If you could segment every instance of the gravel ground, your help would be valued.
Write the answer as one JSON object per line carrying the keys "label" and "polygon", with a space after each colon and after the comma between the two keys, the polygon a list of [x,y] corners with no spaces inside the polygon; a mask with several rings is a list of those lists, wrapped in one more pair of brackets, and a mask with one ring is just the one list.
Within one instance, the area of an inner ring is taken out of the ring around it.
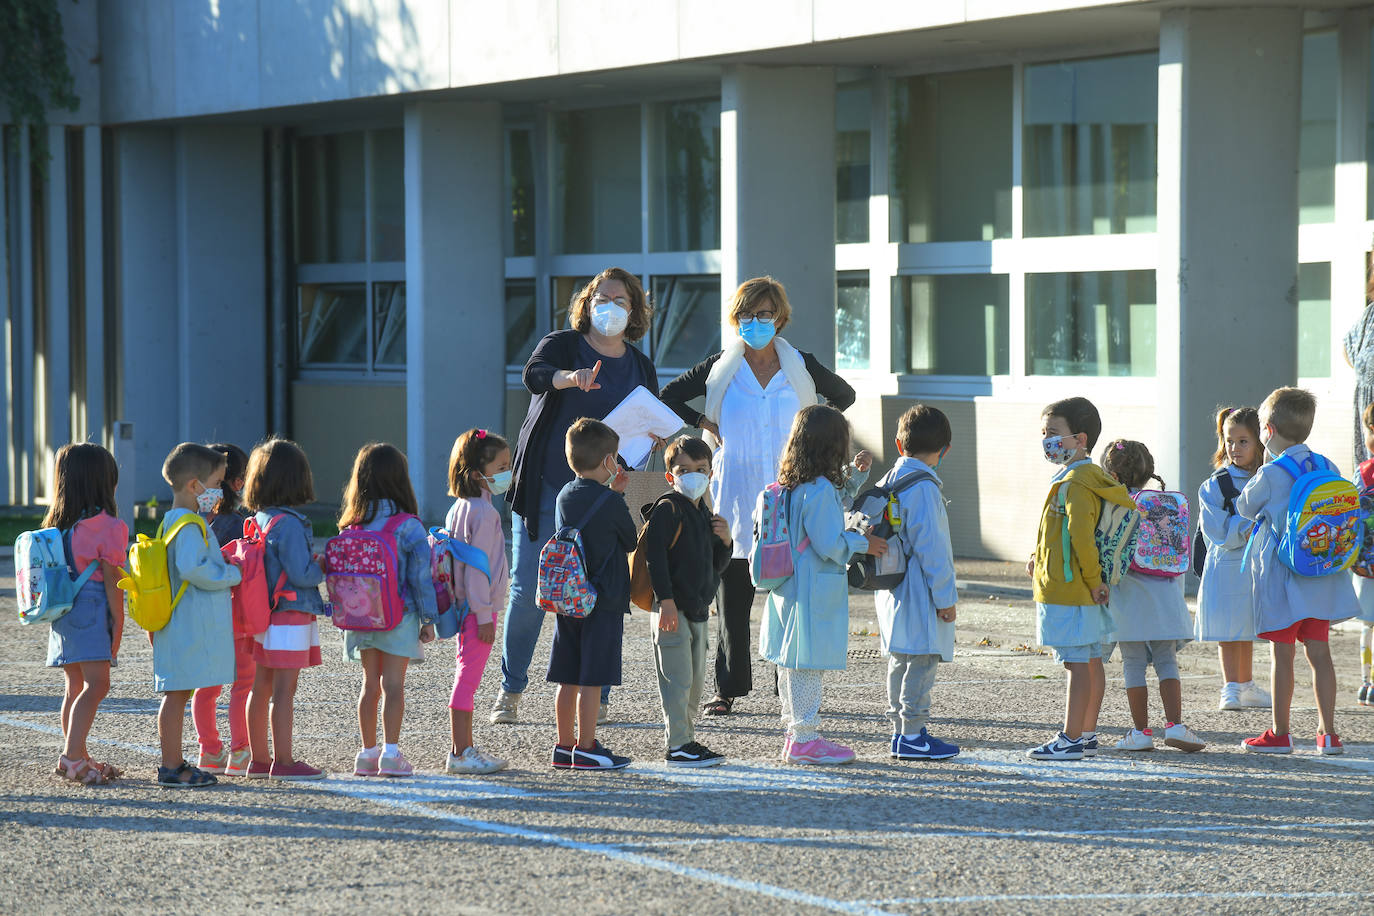
{"label": "gravel ground", "polygon": [[[843,768],[805,769],[780,764],[781,734],[768,666],[755,662],[756,691],[726,720],[702,719],[698,738],[731,757],[728,766],[704,770],[667,769],[645,614],[626,620],[626,685],[615,691],[603,741],[636,761],[618,774],[551,771],[552,692],[533,681],[516,726],[484,723],[499,678],[493,659],[479,695],[478,745],[511,758],[511,770],[478,780],[443,776],[453,644],[439,642],[427,662],[411,669],[403,747],[422,772],[411,780],[377,781],[348,776],[357,741],[352,714],[360,670],[342,661],[338,631],[325,626],[325,665],[302,674],[296,718],[298,754],[341,775],[304,785],[233,781],[193,793],[161,790],[154,783],[156,733],[150,650],[142,634],[131,629],[112,690],[96,721],[93,750],[130,774],[111,787],[82,788],[54,777],[61,676],[43,667],[47,627],[0,627],[0,824],[0,912],[357,911],[484,913],[782,913],[824,911],[871,913],[1064,911],[1367,912],[1374,890],[1368,867],[1374,808],[1374,712],[1352,702],[1358,674],[1356,630],[1332,633],[1340,683],[1338,726],[1350,749],[1343,759],[1316,756],[1310,682],[1301,672],[1294,721],[1300,750],[1286,758],[1244,755],[1237,742],[1267,726],[1268,711],[1217,712],[1217,665],[1213,647],[1191,645],[1181,654],[1186,721],[1211,744],[1202,754],[1105,752],[1083,763],[1032,764],[1023,751],[1054,733],[1062,704],[1063,670],[1033,646],[1033,604],[981,592],[962,595],[956,661],[941,668],[934,694],[932,732],[963,745],[963,755],[945,763],[898,763],[888,760],[884,675],[870,599],[853,597],[849,670],[826,675],[824,733],[854,746],[861,759]],[[1128,725],[1119,661],[1111,663],[1102,728],[1114,740]],[[0,616],[13,621],[12,579],[0,578]],[[548,626],[535,659],[547,658]]]}

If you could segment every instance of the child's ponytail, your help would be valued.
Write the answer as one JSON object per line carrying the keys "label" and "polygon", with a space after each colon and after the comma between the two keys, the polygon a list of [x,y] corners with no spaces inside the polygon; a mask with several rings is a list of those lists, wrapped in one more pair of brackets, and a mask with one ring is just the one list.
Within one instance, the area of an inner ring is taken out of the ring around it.
{"label": "child's ponytail", "polygon": [[1106,472],[1130,490],[1140,490],[1151,479],[1158,480],[1163,488],[1163,480],[1155,474],[1153,457],[1144,444],[1133,440],[1117,439],[1108,444],[1102,456],[1101,465]]}
{"label": "child's ponytail", "polygon": [[1211,460],[1213,469],[1219,469],[1229,463],[1229,459],[1225,439],[1225,426],[1227,421],[1236,409],[1232,407],[1221,407],[1215,417],[1217,441],[1217,448]]}

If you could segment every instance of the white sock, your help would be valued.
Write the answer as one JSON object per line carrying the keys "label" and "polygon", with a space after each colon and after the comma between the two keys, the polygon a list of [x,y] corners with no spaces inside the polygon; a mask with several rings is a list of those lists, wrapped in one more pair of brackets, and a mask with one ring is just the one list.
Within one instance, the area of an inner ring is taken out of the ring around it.
{"label": "white sock", "polygon": [[365,747],[361,749],[360,753],[370,756],[378,756],[380,753],[380,748],[377,744],[369,748]]}
{"label": "white sock", "polygon": [[395,756],[400,753],[398,744],[387,743],[383,745],[383,754],[389,756]]}

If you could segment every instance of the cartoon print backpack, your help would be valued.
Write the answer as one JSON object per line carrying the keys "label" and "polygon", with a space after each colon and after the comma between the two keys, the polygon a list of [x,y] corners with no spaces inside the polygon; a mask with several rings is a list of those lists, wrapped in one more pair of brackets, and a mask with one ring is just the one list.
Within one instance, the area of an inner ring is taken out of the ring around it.
{"label": "cartoon print backpack", "polygon": [[166,519],[160,524],[154,538],[140,534],[129,550],[127,568],[116,586],[127,592],[129,616],[142,628],[150,632],[157,632],[165,627],[188,585],[184,580],[174,596],[171,591],[168,553],[172,541],[187,527],[196,527],[208,548],[209,544],[207,525],[196,512],[187,512],[165,531]]}
{"label": "cartoon print backpack", "polygon": [[[586,618],[596,606],[597,592],[587,570],[580,532],[613,491],[606,489],[593,503],[576,525],[561,527],[540,550],[537,595],[538,606],[544,611],[574,618]],[[607,562],[615,557],[613,552]]]}
{"label": "cartoon print backpack", "polygon": [[791,541],[790,520],[791,490],[775,482],[767,485],[759,494],[754,514],[754,542],[749,554],[750,576],[756,588],[769,591],[776,590],[791,578],[795,571],[794,553],[803,553],[811,543],[808,536],[799,544],[794,546]]}
{"label": "cartoon print backpack", "polygon": [[1359,466],[1356,485],[1360,501],[1360,509],[1364,524],[1359,554],[1352,568],[1356,574],[1366,578],[1374,578],[1374,459],[1368,459]]}
{"label": "cartoon print backpack", "polygon": [[1140,490],[1133,494],[1137,506],[1143,514],[1139,523],[1135,549],[1130,564],[1130,569],[1143,575],[1172,578],[1180,576],[1188,570],[1191,550],[1189,541],[1190,521],[1189,501],[1184,493],[1162,490]]}
{"label": "cartoon print backpack", "polygon": [[[1217,483],[1222,495],[1222,506],[1229,516],[1235,514],[1234,504],[1240,493],[1228,467],[1222,467],[1211,476]],[[1208,549],[1201,527],[1200,517],[1193,541],[1193,562],[1192,569],[1195,575],[1201,577]]]}
{"label": "cartoon print backpack", "polygon": [[[1142,512],[1137,508],[1101,499],[1101,506],[1094,535],[1098,552],[1102,583],[1113,587],[1120,582],[1128,568],[1135,553]],[[1065,582],[1074,581],[1071,560],[1071,543],[1067,520],[1066,504],[1068,480],[1057,491],[1058,506],[1061,514],[1062,546]]]}
{"label": "cartoon print backpack", "polygon": [[1300,463],[1289,455],[1282,455],[1272,463],[1294,478],[1285,517],[1273,521],[1279,536],[1277,553],[1280,561],[1297,575],[1310,578],[1331,575],[1348,569],[1357,559],[1364,534],[1359,493],[1354,484],[1338,476],[1329,461],[1319,454],[1312,453]]}
{"label": "cartoon print backpack", "polygon": [[281,573],[274,587],[269,591],[265,569],[265,551],[267,535],[284,515],[278,514],[270,519],[265,527],[260,527],[255,518],[245,519],[242,537],[229,542],[220,549],[226,562],[238,568],[241,574],[240,584],[231,588],[232,616],[235,636],[254,636],[267,630],[271,612],[279,598],[295,599],[295,592],[284,589],[287,579],[285,571]]}
{"label": "cartoon print backpack", "polygon": [[429,528],[429,541],[431,548],[431,572],[435,583],[436,601],[439,613],[435,623],[437,638],[445,639],[457,636],[470,609],[466,600],[458,603],[453,588],[453,582],[458,574],[457,565],[467,565],[479,570],[490,580],[491,574],[487,557],[483,551],[455,537],[442,527]]}
{"label": "cartoon print backpack", "polygon": [[329,540],[326,546],[326,585],[333,608],[332,619],[338,629],[360,631],[389,631],[399,624],[404,613],[404,604],[399,576],[399,551],[396,532],[403,523],[416,516],[398,513],[390,517],[381,530],[366,530],[360,525],[351,525]]}
{"label": "cartoon print backpack", "polygon": [[52,623],[70,611],[77,594],[99,567],[99,561],[93,561],[77,575],[71,548],[71,532],[52,528],[20,533],[14,544],[14,557],[19,621],[23,624]]}
{"label": "cartoon print backpack", "polygon": [[917,470],[886,486],[874,486],[858,494],[847,517],[846,528],[866,536],[882,538],[888,542],[888,552],[882,557],[875,557],[869,554],[859,554],[853,557],[848,567],[848,582],[853,587],[865,590],[891,590],[903,581],[907,566],[907,557],[898,537],[902,524],[898,494],[923,481],[937,482],[929,471]]}

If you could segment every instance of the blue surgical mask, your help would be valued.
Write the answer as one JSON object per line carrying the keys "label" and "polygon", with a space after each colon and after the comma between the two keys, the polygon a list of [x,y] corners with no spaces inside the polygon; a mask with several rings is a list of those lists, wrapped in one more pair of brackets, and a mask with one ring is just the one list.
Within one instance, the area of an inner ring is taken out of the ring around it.
{"label": "blue surgical mask", "polygon": [[774,320],[763,321],[754,317],[740,324],[739,335],[751,349],[759,350],[767,346],[776,333]]}
{"label": "blue surgical mask", "polygon": [[932,469],[938,469],[943,459],[947,453],[949,447],[945,446],[941,451]]}
{"label": "blue surgical mask", "polygon": [[509,470],[498,472],[498,473],[491,477],[484,477],[489,491],[494,495],[499,495],[504,493],[510,488],[513,478],[513,471]]}
{"label": "blue surgical mask", "polygon": [[1281,453],[1276,453],[1271,450],[1269,446],[1269,442],[1272,438],[1272,433],[1269,439],[1264,439],[1262,430],[1261,439],[1261,443],[1266,453],[1272,461],[1281,458]]}

